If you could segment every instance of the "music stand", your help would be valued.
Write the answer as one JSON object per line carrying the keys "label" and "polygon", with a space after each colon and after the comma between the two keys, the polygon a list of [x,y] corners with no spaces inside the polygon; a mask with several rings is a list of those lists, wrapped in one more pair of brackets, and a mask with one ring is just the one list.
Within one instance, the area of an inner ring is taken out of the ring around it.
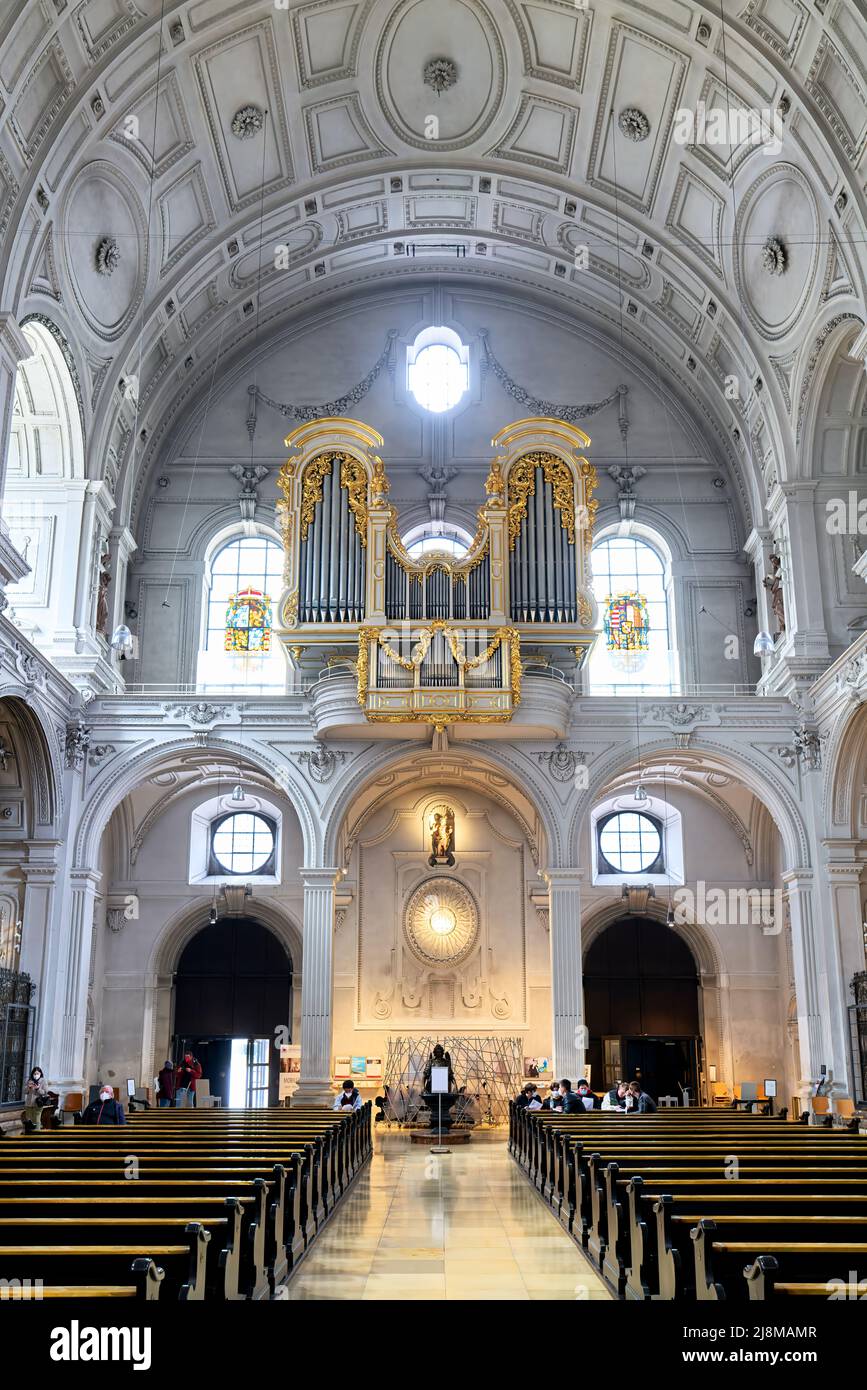
{"label": "music stand", "polygon": [[430,1152],[436,1154],[449,1154],[452,1150],[442,1145],[442,1094],[449,1092],[449,1066],[434,1066],[431,1068],[430,1093],[438,1096],[438,1143],[430,1148]]}

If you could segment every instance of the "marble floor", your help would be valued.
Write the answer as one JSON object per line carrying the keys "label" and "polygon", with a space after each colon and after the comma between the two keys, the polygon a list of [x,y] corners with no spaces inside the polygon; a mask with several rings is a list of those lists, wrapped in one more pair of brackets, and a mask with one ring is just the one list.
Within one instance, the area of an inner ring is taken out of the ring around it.
{"label": "marble floor", "polygon": [[287,1287],[290,1300],[497,1300],[519,1301],[605,1299],[612,1297],[590,1264],[529,1185],[508,1154],[505,1134],[475,1135],[471,1143],[444,1156],[433,1156],[425,1145],[412,1146],[405,1134],[376,1135],[374,1157]]}

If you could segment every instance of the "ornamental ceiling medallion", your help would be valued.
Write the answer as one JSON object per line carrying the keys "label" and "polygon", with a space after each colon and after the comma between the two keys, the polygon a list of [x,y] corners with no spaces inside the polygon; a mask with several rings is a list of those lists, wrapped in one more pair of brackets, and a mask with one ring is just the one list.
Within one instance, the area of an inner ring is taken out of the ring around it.
{"label": "ornamental ceiling medallion", "polygon": [[479,933],[479,920],[476,905],[469,891],[456,879],[431,877],[423,881],[412,894],[405,909],[404,928],[408,943],[414,955],[424,964],[437,966],[454,966],[466,960],[477,945]]}

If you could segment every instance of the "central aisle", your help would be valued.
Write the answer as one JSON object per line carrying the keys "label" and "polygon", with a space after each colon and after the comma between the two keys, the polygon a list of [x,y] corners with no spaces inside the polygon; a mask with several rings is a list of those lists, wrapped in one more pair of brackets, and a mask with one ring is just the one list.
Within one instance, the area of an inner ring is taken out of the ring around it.
{"label": "central aisle", "polygon": [[426,1146],[411,1146],[406,1134],[375,1135],[375,1155],[289,1286],[289,1299],[364,1300],[564,1300],[611,1297],[600,1278],[530,1187],[508,1154],[505,1133],[476,1135],[468,1146],[441,1158],[431,1154]]}

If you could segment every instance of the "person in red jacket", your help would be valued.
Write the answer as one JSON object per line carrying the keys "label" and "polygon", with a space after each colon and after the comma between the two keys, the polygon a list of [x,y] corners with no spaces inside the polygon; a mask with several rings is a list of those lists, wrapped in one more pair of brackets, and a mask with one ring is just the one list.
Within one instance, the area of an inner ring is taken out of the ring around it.
{"label": "person in red jacket", "polygon": [[203,1070],[202,1066],[190,1051],[184,1054],[183,1060],[178,1066],[176,1074],[175,1099],[175,1108],[183,1108],[195,1104],[195,1095],[196,1081],[202,1076]]}

